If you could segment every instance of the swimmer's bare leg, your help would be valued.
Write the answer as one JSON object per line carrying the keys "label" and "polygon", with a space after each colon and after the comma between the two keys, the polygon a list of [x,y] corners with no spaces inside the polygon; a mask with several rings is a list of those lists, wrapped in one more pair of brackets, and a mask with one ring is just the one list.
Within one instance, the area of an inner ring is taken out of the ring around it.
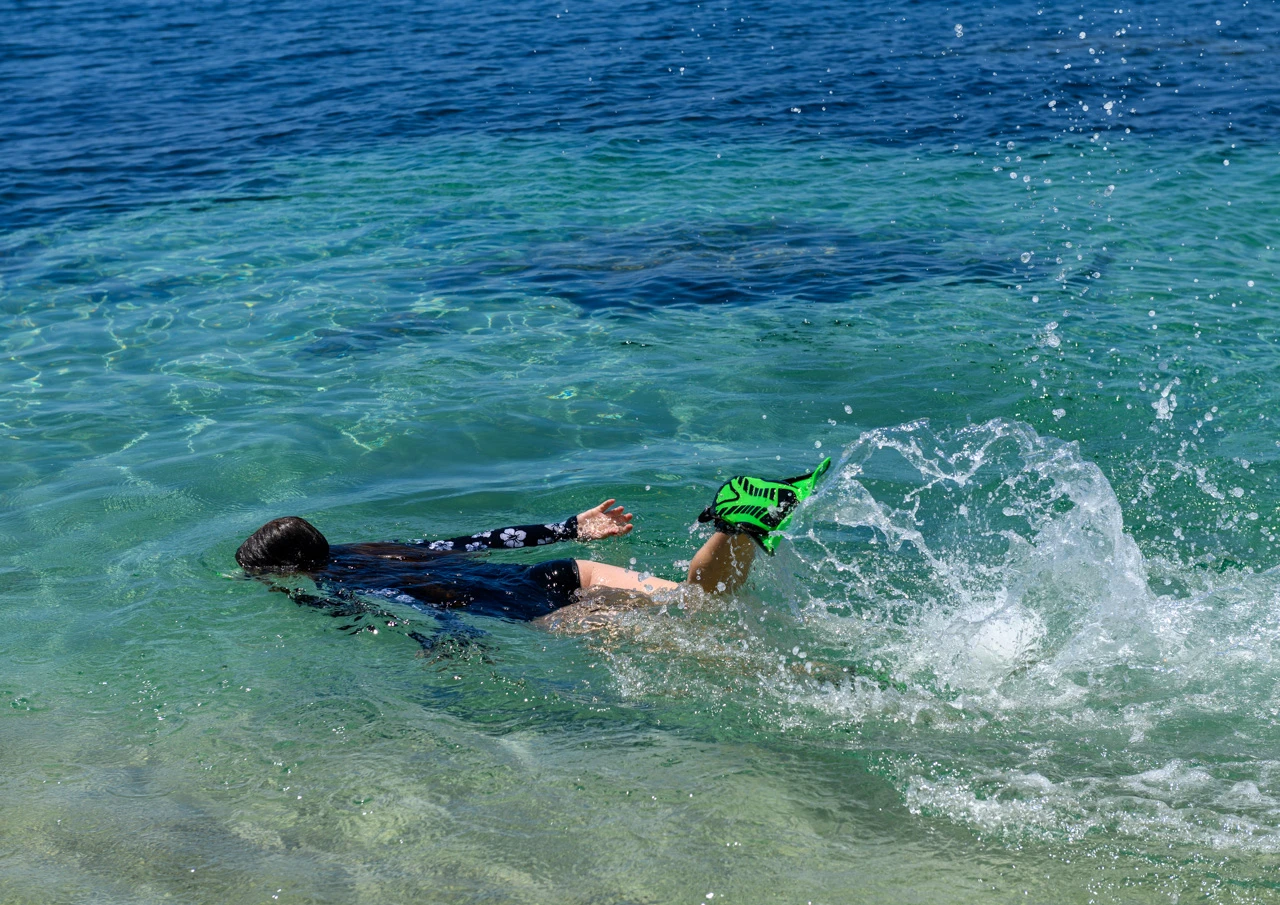
{"label": "swimmer's bare leg", "polygon": [[[755,542],[745,534],[732,535],[717,531],[702,545],[691,562],[687,581],[711,595],[729,593],[740,587],[746,580],[755,556]],[[650,594],[678,589],[679,584],[660,578],[643,576],[636,571],[588,560],[576,560],[583,589],[602,587]]]}
{"label": "swimmer's bare leg", "polygon": [[576,560],[582,588],[601,587],[652,594],[657,592],[674,590],[680,587],[676,582],[654,577],[645,577],[636,571],[588,560]]}
{"label": "swimmer's bare leg", "polygon": [[733,592],[746,581],[756,553],[756,543],[746,534],[728,534],[717,530],[703,545],[694,556],[689,569],[688,582],[697,586],[709,594],[721,594]]}

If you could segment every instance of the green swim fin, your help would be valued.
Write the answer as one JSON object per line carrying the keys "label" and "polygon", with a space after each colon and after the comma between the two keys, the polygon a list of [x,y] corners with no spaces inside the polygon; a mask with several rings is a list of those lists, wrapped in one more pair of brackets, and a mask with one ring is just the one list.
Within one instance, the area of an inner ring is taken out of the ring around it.
{"label": "green swim fin", "polygon": [[824,459],[814,471],[797,477],[777,481],[747,476],[735,476],[718,489],[714,502],[698,517],[700,522],[714,522],[717,529],[731,534],[742,533],[749,535],[769,554],[773,553],[781,538],[770,533],[787,528],[798,503],[811,495],[815,487],[830,468],[830,457]]}

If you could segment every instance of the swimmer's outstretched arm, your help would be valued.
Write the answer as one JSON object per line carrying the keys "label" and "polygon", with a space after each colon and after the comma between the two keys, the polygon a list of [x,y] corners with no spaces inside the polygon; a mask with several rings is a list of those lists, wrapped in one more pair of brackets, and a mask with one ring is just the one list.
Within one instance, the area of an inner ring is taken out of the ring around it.
{"label": "swimmer's outstretched arm", "polygon": [[512,526],[485,531],[467,536],[418,542],[433,550],[444,552],[470,552],[492,549],[514,549],[544,545],[569,540],[588,541],[626,534],[632,530],[632,515],[622,506],[613,506],[615,499],[608,499],[600,504],[562,522]]}

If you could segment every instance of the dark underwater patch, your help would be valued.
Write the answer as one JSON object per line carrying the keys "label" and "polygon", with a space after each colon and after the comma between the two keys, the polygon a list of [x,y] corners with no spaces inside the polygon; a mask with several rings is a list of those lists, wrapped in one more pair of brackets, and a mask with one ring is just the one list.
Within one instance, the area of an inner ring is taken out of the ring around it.
{"label": "dark underwater patch", "polygon": [[490,280],[501,278],[503,289],[517,288],[532,296],[551,296],[593,311],[615,308],[652,309],[714,305],[742,306],[783,304],[793,302],[840,303],[895,287],[927,282],[949,285],[1013,285],[1020,278],[1016,251],[1005,249],[965,255],[935,236],[880,237],[804,223],[726,224],[576,236],[571,241],[540,243],[528,247],[522,256],[507,256],[500,262],[434,271],[427,279],[433,286],[475,290],[477,269]]}

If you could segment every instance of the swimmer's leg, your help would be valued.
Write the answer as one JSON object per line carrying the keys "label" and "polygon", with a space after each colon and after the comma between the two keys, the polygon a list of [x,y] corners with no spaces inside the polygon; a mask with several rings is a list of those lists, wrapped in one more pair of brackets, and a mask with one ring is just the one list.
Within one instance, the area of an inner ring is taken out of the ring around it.
{"label": "swimmer's leg", "polygon": [[654,577],[645,578],[638,572],[589,560],[576,560],[581,581],[581,588],[603,587],[651,594],[660,591],[674,590],[679,587],[677,583]]}
{"label": "swimmer's leg", "polygon": [[[721,594],[733,592],[745,582],[756,554],[755,542],[746,534],[731,535],[717,530],[702,546],[692,560],[687,581],[710,594]],[[635,591],[649,594],[677,589],[680,585],[664,579],[653,577],[645,578],[635,571],[588,560],[576,560],[583,589],[598,587]]]}
{"label": "swimmer's leg", "polygon": [[756,553],[756,543],[748,534],[728,534],[718,530],[708,539],[694,556],[689,569],[688,581],[710,594],[731,593],[746,581]]}

